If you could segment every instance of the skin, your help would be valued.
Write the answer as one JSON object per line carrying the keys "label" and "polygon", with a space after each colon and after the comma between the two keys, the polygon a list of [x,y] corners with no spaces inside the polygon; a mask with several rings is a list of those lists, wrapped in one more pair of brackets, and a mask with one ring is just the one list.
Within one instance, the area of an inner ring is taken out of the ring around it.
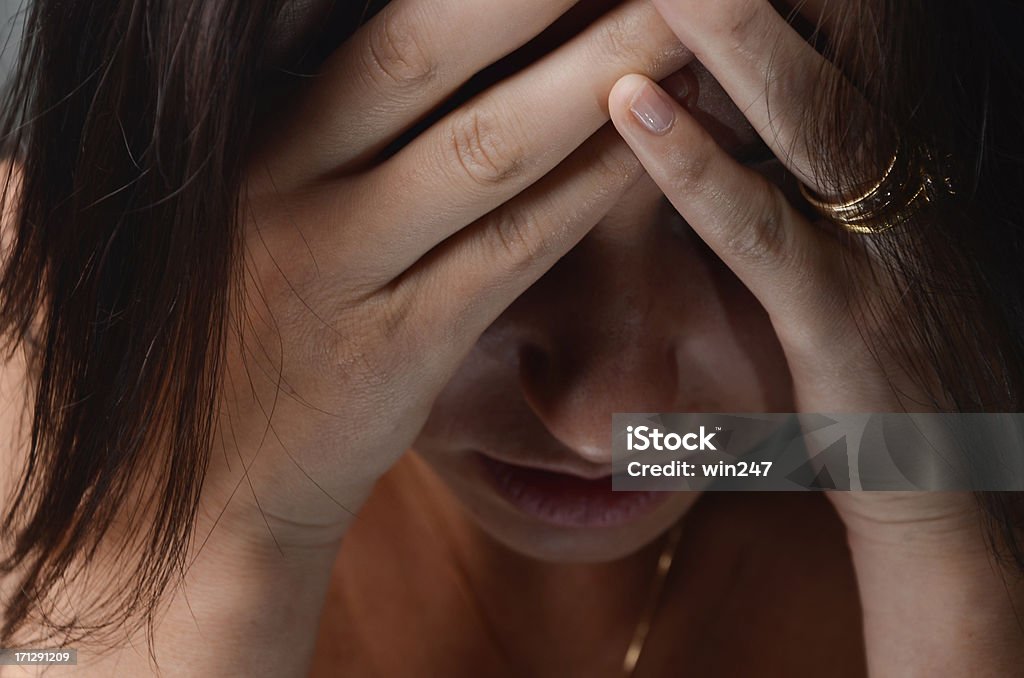
{"label": "skin", "polygon": [[[336,563],[319,628],[312,675],[413,676],[425,673],[450,676],[620,676],[624,655],[644,606],[662,541],[658,539],[626,558],[591,563],[542,561],[510,549],[488,536],[422,461],[409,455],[384,478],[348,534]],[[840,521],[822,496],[810,494],[752,494],[710,493],[689,508],[670,577],[635,676],[677,676],[681,667],[697,676],[817,676],[826,665],[830,676],[865,676],[857,589]]]}
{"label": "skin", "polygon": [[[442,392],[414,447],[486,531],[515,551],[550,561],[608,560],[630,554],[669,528],[697,496],[680,492],[651,513],[618,527],[576,529],[552,526],[525,514],[495,494],[477,471],[476,449],[518,465],[561,468],[579,475],[608,476],[612,459],[608,423],[612,411],[785,411],[792,406],[788,371],[766,315],[751,295],[678,221],[653,182],[645,178],[632,187],[581,243],[517,301],[488,330]],[[521,357],[529,350],[537,350],[530,365]]]}
{"label": "skin", "polygon": [[[219,442],[204,489],[193,564],[157,630],[157,657],[181,675],[299,675],[308,671],[318,631],[364,649],[341,658],[375,670],[428,644],[416,671],[494,667],[509,672],[560,666],[613,676],[638,614],[661,533],[695,503],[683,494],[627,531],[554,533],[500,507],[470,484],[459,450],[499,435],[509,454],[547,455],[596,468],[607,462],[607,416],[615,410],[698,410],[891,411],[898,366],[872,358],[864,341],[880,330],[832,311],[852,291],[833,274],[840,260],[866,266],[871,252],[805,220],[776,183],[735,160],[720,129],[661,95],[654,84],[697,58],[791,174],[811,182],[811,150],[799,146],[800,94],[814,86],[821,60],[765,1],[628,0],[551,55],[468,102],[383,163],[372,160],[390,141],[476,71],[532,38],[573,2],[398,0],[337,51],[270,141],[255,152],[246,192],[248,305],[234,310],[241,331],[231,343]],[[851,676],[862,672],[861,653],[872,675],[1010,675],[1024,660],[1013,608],[1021,594],[990,564],[969,496],[832,494],[827,497],[703,499],[694,507],[678,557],[695,552],[671,586],[643,671],[670,676],[683,659],[721,668],[698,648],[724,648],[731,629],[756,618],[759,633],[728,657],[736,671],[771,670],[762,657],[792,627],[764,615],[781,604],[770,594],[802,583],[791,620],[814,621],[812,646],[834,647]],[[480,629],[458,624],[472,609],[483,619],[554,625],[520,646],[469,642]],[[550,380],[516,367],[519,348],[538,345],[573,381]],[[149,672],[145,657],[128,648],[91,661],[85,672]],[[698,238],[681,239],[652,216],[663,193]],[[670,125],[652,134],[637,116],[641,100],[663,102]],[[764,65],[775,48],[787,70],[766,75],[790,96],[766,100]],[[397,562],[419,571],[397,592],[384,573]],[[803,646],[790,645],[777,662],[799,676]],[[864,284],[852,293],[883,296],[897,289]],[[745,592],[713,620],[731,586]],[[579,615],[582,596],[605,614]],[[739,562],[750,564],[744,576],[721,578]],[[664,369],[665,347],[673,347],[676,372]],[[439,576],[465,564],[464,579]],[[580,322],[565,320],[565,307],[580,310]],[[367,601],[395,601],[398,613]],[[643,304],[623,304],[623,288]],[[705,625],[716,642],[698,643]],[[612,322],[618,337],[596,331]],[[543,599],[545,615],[530,614]]]}

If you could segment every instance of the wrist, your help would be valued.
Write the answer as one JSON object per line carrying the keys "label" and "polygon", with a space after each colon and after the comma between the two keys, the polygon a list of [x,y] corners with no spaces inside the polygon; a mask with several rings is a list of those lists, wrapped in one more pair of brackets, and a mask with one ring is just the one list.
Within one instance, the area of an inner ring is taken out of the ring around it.
{"label": "wrist", "polygon": [[994,561],[978,522],[965,520],[932,525],[894,522],[869,529],[862,525],[850,534],[849,543],[859,587],[870,676],[1011,675],[1024,663],[1024,638],[1014,610],[1024,604],[1024,595],[1019,576]]}
{"label": "wrist", "polygon": [[977,503],[969,492],[830,492],[829,496],[846,528],[848,544],[854,552],[863,551],[895,557],[932,557],[937,553],[944,553],[944,561],[954,557],[968,558],[972,562],[988,553],[988,546],[981,530],[982,520]]}
{"label": "wrist", "polygon": [[226,491],[204,491],[197,512],[193,542],[209,552],[211,557],[223,562],[224,568],[252,565],[302,567],[304,563],[315,564],[335,556],[348,529],[372,488],[357,488],[343,499],[336,500],[326,496],[299,506],[279,506],[269,501],[260,501],[244,483],[233,495]]}
{"label": "wrist", "polygon": [[[153,675],[158,667],[161,674],[204,676],[242,675],[253,676],[307,676],[323,606],[337,555],[337,542],[301,541],[283,530],[278,541],[273,537],[257,537],[255,529],[235,529],[241,517],[234,511],[210,512],[205,493],[188,548],[182,559],[181,577],[175,575],[162,593],[152,625],[152,647],[155,667],[145,651],[149,638],[142,617],[129,619],[131,625],[115,630],[115,636],[105,635],[80,641],[78,675]],[[134,563],[126,552],[124,535],[112,533],[90,561],[92,572],[85,580],[72,582],[63,594],[71,601],[94,601],[96,593],[121,584],[124,576],[131,576]]]}
{"label": "wrist", "polygon": [[[334,450],[331,440],[324,440],[290,429],[291,443],[287,446],[275,435],[264,436],[253,433],[266,429],[265,425],[237,426],[248,430],[230,436],[211,451],[210,463],[205,476],[196,520],[195,539],[200,542],[209,536],[228,549],[239,549],[257,556],[279,554],[283,549],[297,559],[305,553],[315,557],[317,551],[336,552],[344,535],[369,495],[379,475],[345,462],[344,456]],[[305,471],[301,460],[329,458],[339,456],[337,474],[344,482]]]}

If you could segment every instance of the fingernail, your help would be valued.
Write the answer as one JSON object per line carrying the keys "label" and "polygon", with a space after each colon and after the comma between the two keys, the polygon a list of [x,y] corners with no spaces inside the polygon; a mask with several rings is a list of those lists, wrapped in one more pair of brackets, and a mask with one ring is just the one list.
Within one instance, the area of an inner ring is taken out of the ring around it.
{"label": "fingernail", "polygon": [[668,132],[675,120],[675,113],[671,104],[665,95],[656,89],[648,82],[644,82],[634,95],[630,103],[630,110],[639,122],[653,134],[662,135]]}

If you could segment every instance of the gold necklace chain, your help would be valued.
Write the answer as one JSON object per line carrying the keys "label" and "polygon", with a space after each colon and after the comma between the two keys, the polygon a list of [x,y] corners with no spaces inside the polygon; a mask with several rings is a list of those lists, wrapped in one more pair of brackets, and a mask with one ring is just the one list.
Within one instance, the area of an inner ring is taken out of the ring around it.
{"label": "gold necklace chain", "polygon": [[661,553],[658,559],[655,573],[648,599],[635,630],[623,661],[623,673],[628,678],[633,676],[645,644],[654,616],[660,604],[666,581],[671,568],[682,532],[682,525],[681,521],[675,524],[667,534]]}

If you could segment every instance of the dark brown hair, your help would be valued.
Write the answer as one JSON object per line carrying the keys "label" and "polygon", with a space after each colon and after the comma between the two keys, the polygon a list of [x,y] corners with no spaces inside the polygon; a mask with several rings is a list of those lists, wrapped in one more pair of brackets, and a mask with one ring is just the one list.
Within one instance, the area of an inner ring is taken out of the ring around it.
{"label": "dark brown hair", "polygon": [[[191,3],[139,1],[35,0],[27,16],[20,58],[3,104],[2,139],[21,176],[16,196],[8,173],[2,207],[12,209],[11,238],[0,279],[0,334],[10,355],[22,350],[31,365],[30,440],[26,466],[0,526],[0,575],[17,576],[11,599],[3,601],[2,647],[31,619],[61,637],[73,638],[143,621],[150,622],[161,594],[182,570],[211,447],[229,313],[238,279],[241,228],[235,215],[248,150],[282,90],[303,84],[286,73],[312,67],[368,13],[345,3],[333,9],[324,40],[301,52],[269,53],[286,1],[258,0]],[[1024,389],[1024,217],[1017,193],[1023,186],[1021,55],[1015,50],[1022,26],[1020,5],[1002,0],[950,3],[915,0],[866,0],[828,5],[842,31],[822,37],[825,49],[873,105],[877,118],[858,120],[842,114],[845,92],[831,81],[811,103],[809,138],[831,158],[844,159],[857,133],[894,127],[957,159],[959,192],[950,205],[923,218],[920,227],[880,239],[888,272],[915,282],[896,311],[912,316],[914,339],[927,349],[924,364],[907,365],[922,381],[936,378],[945,390],[936,399],[964,411],[1018,411]],[[46,603],[58,582],[81,572],[101,541],[134,533],[124,557],[128,589],[103,592],[81,618],[58,617]],[[1019,494],[981,494],[996,551],[1024,569],[1017,533],[1024,510]],[[819,171],[840,185],[854,169],[833,161]],[[110,533],[120,519],[134,529]]]}

